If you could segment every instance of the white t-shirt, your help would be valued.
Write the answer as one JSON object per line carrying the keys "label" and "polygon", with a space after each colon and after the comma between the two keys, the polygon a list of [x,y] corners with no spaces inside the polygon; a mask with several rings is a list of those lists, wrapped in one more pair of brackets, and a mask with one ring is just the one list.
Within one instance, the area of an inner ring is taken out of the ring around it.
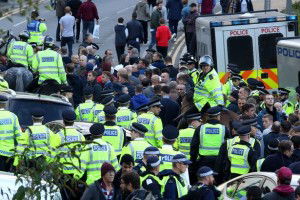
{"label": "white t-shirt", "polygon": [[248,12],[247,4],[246,0],[241,0],[241,12],[243,13]]}
{"label": "white t-shirt", "polygon": [[59,22],[63,27],[62,37],[73,37],[74,35],[73,26],[74,28],[75,22],[75,17],[69,14],[67,14],[61,18]]}

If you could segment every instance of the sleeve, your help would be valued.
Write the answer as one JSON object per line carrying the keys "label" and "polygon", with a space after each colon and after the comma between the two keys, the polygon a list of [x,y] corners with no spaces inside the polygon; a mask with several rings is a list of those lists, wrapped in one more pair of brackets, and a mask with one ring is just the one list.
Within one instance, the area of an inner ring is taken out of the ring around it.
{"label": "sleeve", "polygon": [[65,71],[61,55],[59,55],[58,58],[58,64],[57,68],[58,66],[58,71],[60,79],[62,83],[63,84],[67,84],[66,72]]}
{"label": "sleeve", "polygon": [[227,139],[231,138],[231,135],[229,130],[226,126],[225,129],[225,139]]}
{"label": "sleeve", "polygon": [[99,18],[97,8],[95,4],[94,6],[94,10],[93,8],[94,16],[97,20],[99,20]]}
{"label": "sleeve", "polygon": [[160,32],[160,28],[158,26],[156,33],[156,41],[159,41]]}
{"label": "sleeve", "polygon": [[165,190],[163,194],[163,199],[168,200],[174,199],[178,199],[177,192],[177,188],[176,183],[174,179],[175,178],[169,178],[169,179],[165,186]]}
{"label": "sleeve", "polygon": [[47,27],[45,23],[40,23],[39,29],[41,33],[42,32],[43,33],[47,31]]}
{"label": "sleeve", "polygon": [[79,8],[77,12],[77,16],[76,16],[80,21],[82,14],[82,3],[79,7]]}
{"label": "sleeve", "polygon": [[120,167],[118,163],[118,160],[115,154],[115,151],[113,147],[114,146],[110,146],[111,150],[111,155],[110,160],[111,164],[115,169],[117,172],[120,168]]}
{"label": "sleeve", "polygon": [[210,96],[210,97],[214,99],[217,105],[224,105],[224,100],[222,91],[222,87],[219,78],[218,79],[217,75],[210,74],[207,78],[207,81],[204,86],[205,86],[206,90],[209,92]]}
{"label": "sleeve", "polygon": [[180,149],[179,148],[179,139],[178,137],[173,145],[173,148],[176,150]]}
{"label": "sleeve", "polygon": [[39,60],[38,56],[38,53],[34,55],[32,61],[32,70],[34,73],[38,72],[38,67],[39,63],[38,58]]}
{"label": "sleeve", "polygon": [[255,139],[255,141],[253,149],[255,153],[256,157],[256,159],[259,159],[261,156],[261,148],[262,150],[261,145],[259,141],[260,140]]}
{"label": "sleeve", "polygon": [[122,148],[121,156],[120,157],[120,161],[124,155],[127,154],[131,155],[133,157],[135,156],[133,155],[132,154],[130,148],[130,146],[128,146],[132,144],[130,143]]}
{"label": "sleeve", "polygon": [[14,129],[14,134],[16,138],[17,142],[19,142],[21,135],[22,132],[21,129],[18,118],[15,114],[13,114],[15,119],[13,120],[15,120]]}
{"label": "sleeve", "polygon": [[257,158],[258,158],[255,151],[252,149],[249,151],[248,158],[248,162],[250,166],[250,172],[254,172],[257,171],[256,162],[257,164]]}
{"label": "sleeve", "polygon": [[199,134],[200,136],[200,130],[201,126],[199,126],[195,131],[192,139],[190,149],[190,154],[191,160],[194,164],[196,162],[199,154],[199,149],[200,139]]}
{"label": "sleeve", "polygon": [[156,198],[154,199],[161,198],[161,186],[155,181],[151,178],[147,178],[147,180],[146,178],[142,184],[143,188],[148,191],[151,191],[153,195]]}
{"label": "sleeve", "polygon": [[81,200],[89,200],[93,199],[93,195],[97,192],[92,188],[94,188],[94,184],[88,187],[86,187],[86,191],[85,189],[83,196],[82,194]]}
{"label": "sleeve", "polygon": [[156,119],[154,122],[153,127],[154,125],[154,130],[156,142],[158,146],[156,147],[158,148],[162,147],[163,144],[162,139],[162,133],[163,127],[161,119],[157,118]]}
{"label": "sleeve", "polygon": [[227,171],[226,172],[227,168],[229,162],[230,163],[228,159],[227,142],[226,140],[221,146],[220,149],[218,156],[215,163],[215,169],[218,174],[219,177],[224,177],[226,175]]}
{"label": "sleeve", "polygon": [[27,45],[27,61],[30,67],[31,65],[32,67],[32,61],[33,57],[34,53],[33,55],[33,49],[31,45]]}
{"label": "sleeve", "polygon": [[12,52],[12,47],[14,42],[11,42],[9,45],[8,49],[7,54],[6,54],[8,58],[11,56]]}

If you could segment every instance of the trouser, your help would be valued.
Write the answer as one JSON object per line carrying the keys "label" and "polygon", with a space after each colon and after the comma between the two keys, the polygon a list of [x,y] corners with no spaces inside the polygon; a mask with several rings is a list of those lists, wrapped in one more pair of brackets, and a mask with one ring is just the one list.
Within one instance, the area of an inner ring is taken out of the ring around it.
{"label": "trouser", "polygon": [[56,40],[59,41],[60,41],[60,26],[59,21],[61,17],[58,17],[58,22],[56,32]]}
{"label": "trouser", "polygon": [[168,51],[168,45],[167,47],[157,46],[156,48],[159,53],[162,54],[162,55],[164,59],[167,55]]}
{"label": "trouser", "polygon": [[190,32],[186,32],[186,40],[187,52],[189,52],[190,54],[191,48],[191,43],[194,33]]}
{"label": "trouser", "polygon": [[135,40],[130,40],[129,42],[128,40],[128,45],[134,46],[133,47],[138,49],[139,53],[140,51],[140,43]]}
{"label": "trouser", "polygon": [[177,31],[179,20],[177,20],[169,19],[169,26],[172,33],[173,35],[175,33],[177,36]]}
{"label": "trouser", "polygon": [[156,43],[156,31],[157,30],[153,29],[150,31],[151,35],[151,40],[148,48],[151,49],[153,48]]}
{"label": "trouser", "polygon": [[117,54],[118,60],[119,63],[120,61],[121,55],[123,55],[125,51],[125,45],[120,45],[122,46],[115,46]]}
{"label": "trouser", "polygon": [[14,170],[13,166],[14,158],[12,157],[0,156],[0,171],[11,172],[15,171]]}
{"label": "trouser", "polygon": [[[76,25],[76,41],[79,40],[80,36],[80,30],[81,20],[80,19],[76,19],[76,24],[74,25],[74,29]],[[75,29],[74,32],[75,34]]]}
{"label": "trouser", "polygon": [[83,20],[83,41],[87,33],[88,32],[92,34],[93,34],[94,25],[94,23],[95,25],[94,20],[90,21],[87,21]]}
{"label": "trouser", "polygon": [[140,42],[143,42],[145,45],[148,41],[148,22],[147,21],[139,20],[139,21],[141,24],[143,28],[143,41]]}
{"label": "trouser", "polygon": [[74,38],[73,36],[71,37],[62,37],[61,42],[61,47],[64,47],[66,44],[68,47],[68,54],[71,59],[72,53],[73,55],[72,48],[74,42]]}

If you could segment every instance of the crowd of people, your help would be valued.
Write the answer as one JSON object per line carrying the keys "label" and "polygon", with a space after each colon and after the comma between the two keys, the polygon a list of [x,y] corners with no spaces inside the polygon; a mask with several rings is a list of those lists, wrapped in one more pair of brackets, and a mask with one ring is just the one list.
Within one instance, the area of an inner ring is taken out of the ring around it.
{"label": "crowd of people", "polygon": [[[75,0],[68,1],[58,0],[56,9],[58,20],[56,40],[61,42],[62,48],[57,47],[53,38],[48,36],[41,39],[47,28],[37,11],[31,12],[32,21],[27,25],[27,30],[19,34],[19,41],[10,41],[7,52],[8,64],[1,67],[2,71],[20,64],[34,74],[33,80],[25,90],[32,92],[43,85],[54,86],[50,91],[63,98],[74,106],[74,111],[64,111],[62,115],[64,127],[55,134],[43,124],[45,112],[41,109],[32,109],[31,117],[34,125],[21,129],[16,115],[6,110],[7,97],[5,91],[13,88],[5,81],[5,73],[1,71],[0,81],[0,171],[16,171],[20,165],[24,164],[18,154],[29,148],[29,166],[35,167],[42,159],[49,163],[57,162],[53,158],[57,155],[64,155],[57,160],[62,164],[62,173],[83,184],[72,185],[62,189],[63,199],[198,199],[209,200],[218,199],[222,193],[213,185],[222,183],[238,176],[252,172],[276,172],[278,186],[272,191],[267,191],[255,186],[247,188],[241,196],[248,199],[300,199],[300,189],[290,186],[292,175],[300,173],[300,115],[299,111],[300,87],[295,88],[297,96],[296,102],[290,101],[290,90],[281,88],[271,93],[265,89],[264,83],[254,78],[243,80],[238,65],[228,64],[229,77],[225,84],[221,84],[212,59],[208,54],[198,60],[194,57],[195,21],[199,14],[211,14],[215,1],[205,0],[189,4],[188,1],[170,0],[164,5],[163,1],[139,1],[133,11],[132,18],[125,26],[123,17],[118,18],[118,23],[115,27],[115,44],[119,65],[114,65],[113,50],[107,49],[102,57],[96,53],[100,48],[94,41],[92,32],[99,19],[95,4],[89,0],[83,3]],[[183,21],[188,53],[184,54],[177,66],[168,54],[168,45],[170,40],[176,40],[179,20]],[[92,124],[89,130],[91,137],[86,139],[74,126],[75,121],[87,122]],[[239,2],[242,11],[251,11],[252,7],[251,0],[225,2],[229,7]],[[80,20],[82,20],[84,38],[77,52],[73,51],[72,44],[80,39]],[[145,55],[141,58],[140,47],[141,43],[150,45]],[[150,20],[150,42],[148,42],[148,24]],[[17,149],[17,155],[12,149]]]}

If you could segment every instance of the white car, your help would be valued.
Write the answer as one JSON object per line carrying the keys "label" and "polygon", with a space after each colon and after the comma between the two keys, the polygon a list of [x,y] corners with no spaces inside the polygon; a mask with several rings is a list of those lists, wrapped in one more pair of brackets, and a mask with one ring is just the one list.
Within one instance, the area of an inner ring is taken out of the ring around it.
{"label": "white car", "polygon": [[[220,199],[229,200],[235,200],[239,199],[242,200],[246,200],[246,194],[247,188],[251,187],[252,186],[258,186],[262,189],[263,195],[263,196],[268,193],[270,192],[276,187],[277,183],[277,177],[275,173],[267,172],[254,172],[252,173],[251,173],[239,176],[222,184],[218,186],[218,188],[222,193],[222,198]],[[291,186],[295,188],[299,185],[298,180],[300,179],[300,175],[293,175],[292,177]]]}

